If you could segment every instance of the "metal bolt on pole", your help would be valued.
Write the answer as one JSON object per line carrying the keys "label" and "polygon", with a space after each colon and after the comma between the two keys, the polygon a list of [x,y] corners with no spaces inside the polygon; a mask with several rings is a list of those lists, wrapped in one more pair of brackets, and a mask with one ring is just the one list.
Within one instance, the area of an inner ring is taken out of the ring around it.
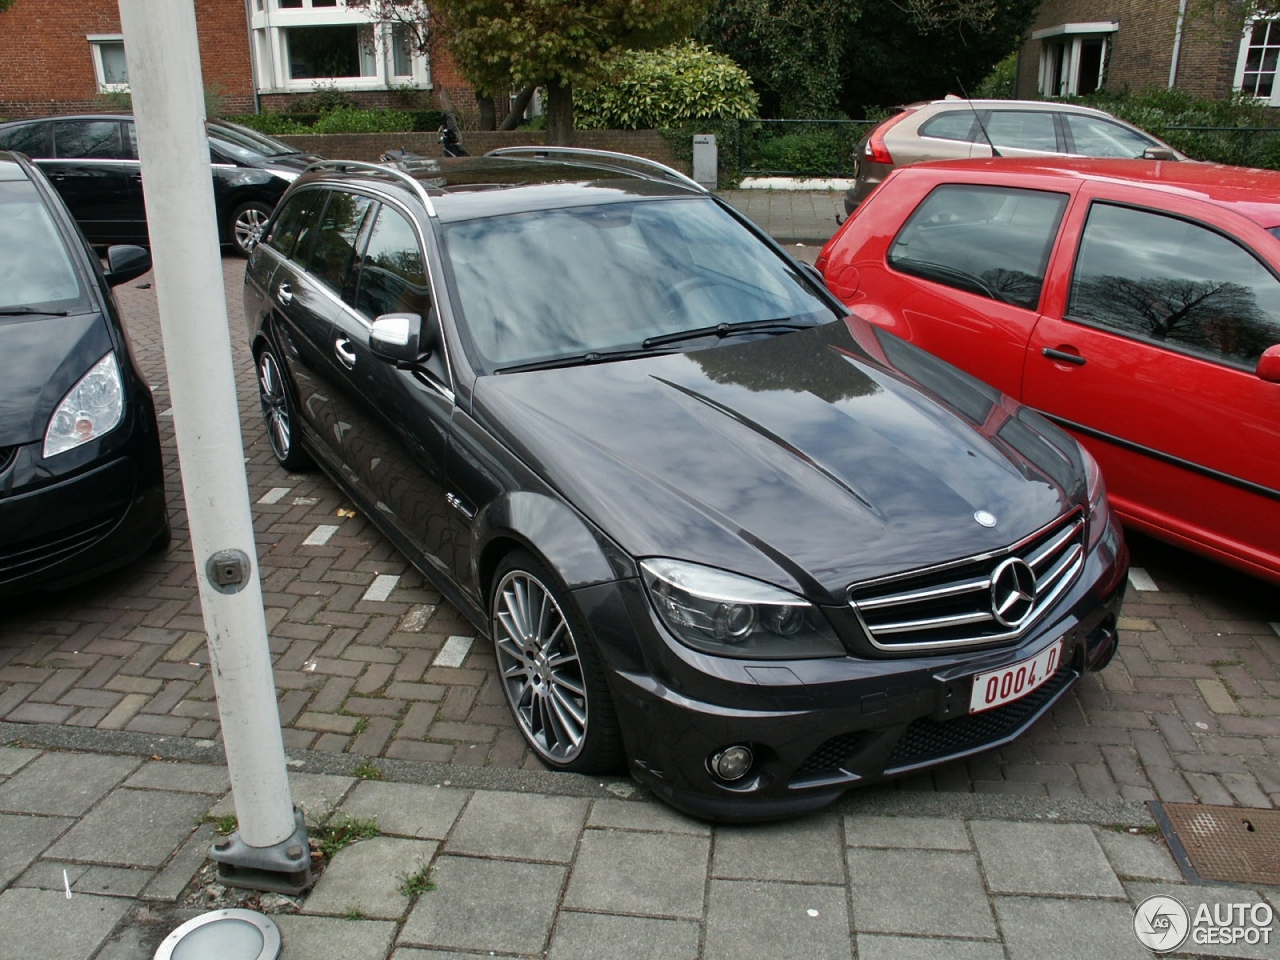
{"label": "metal bolt on pole", "polygon": [[139,149],[162,332],[186,506],[228,766],[239,829],[212,849],[223,881],[238,886],[295,893],[311,885],[309,846],[302,818],[291,802],[264,616],[240,426],[206,132],[201,68],[193,0],[119,0]]}

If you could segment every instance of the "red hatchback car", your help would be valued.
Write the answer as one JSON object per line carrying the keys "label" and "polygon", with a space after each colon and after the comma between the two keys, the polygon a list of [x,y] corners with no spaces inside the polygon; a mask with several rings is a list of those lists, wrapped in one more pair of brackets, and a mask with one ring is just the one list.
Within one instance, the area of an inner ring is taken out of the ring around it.
{"label": "red hatchback car", "polygon": [[830,289],[857,313],[1034,407],[1078,436],[1102,465],[1114,507],[1128,525],[1272,581],[1280,578],[1280,173],[1212,165],[1140,160],[1004,160],[923,163],[895,171],[826,244],[816,263]]}

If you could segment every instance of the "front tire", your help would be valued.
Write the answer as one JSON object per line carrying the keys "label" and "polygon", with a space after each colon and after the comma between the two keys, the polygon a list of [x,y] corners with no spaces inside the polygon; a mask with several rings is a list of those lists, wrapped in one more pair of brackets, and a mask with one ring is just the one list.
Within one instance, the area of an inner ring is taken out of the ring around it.
{"label": "front tire", "polygon": [[490,606],[490,626],[498,666],[499,682],[523,737],[546,765],[558,770],[595,774],[613,773],[622,765],[621,739],[613,703],[590,635],[557,579],[532,555],[522,549],[506,556],[496,571]]}
{"label": "front tire", "polygon": [[260,201],[249,201],[238,206],[232,213],[228,222],[228,235],[234,251],[240,256],[248,258],[262,237],[263,230],[272,212],[272,206]]}
{"label": "front tire", "polygon": [[295,431],[296,419],[294,407],[278,360],[270,347],[264,347],[258,356],[257,368],[261,407],[267,434],[273,453],[279,464],[292,473],[312,467],[313,461],[299,443]]}

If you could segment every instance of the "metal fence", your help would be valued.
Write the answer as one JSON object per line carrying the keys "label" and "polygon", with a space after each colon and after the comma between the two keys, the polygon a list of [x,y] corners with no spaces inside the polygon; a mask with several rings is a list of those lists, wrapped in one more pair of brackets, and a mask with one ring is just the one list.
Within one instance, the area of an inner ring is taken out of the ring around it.
{"label": "metal fence", "polygon": [[854,171],[855,147],[866,131],[876,121],[828,120],[775,120],[751,119],[740,122],[737,141],[739,169],[743,175],[758,176],[852,177]]}

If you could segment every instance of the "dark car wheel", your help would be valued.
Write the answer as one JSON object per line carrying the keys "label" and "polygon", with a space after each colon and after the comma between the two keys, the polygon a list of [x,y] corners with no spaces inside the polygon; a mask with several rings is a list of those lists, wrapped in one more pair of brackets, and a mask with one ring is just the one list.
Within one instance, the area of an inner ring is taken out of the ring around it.
{"label": "dark car wheel", "polygon": [[258,357],[257,366],[259,391],[264,423],[273,453],[280,464],[290,471],[306,469],[313,464],[310,457],[297,441],[293,431],[295,421],[294,408],[286,385],[283,378],[281,366],[270,347],[262,349]]}
{"label": "dark car wheel", "polygon": [[241,256],[248,257],[261,238],[263,230],[272,212],[272,206],[260,201],[249,201],[238,206],[233,212],[229,220],[228,234],[234,251]]}
{"label": "dark car wheel", "polygon": [[518,551],[508,555],[498,567],[491,602],[491,625],[501,686],[524,737],[547,765],[560,770],[598,774],[613,772],[621,765],[622,749],[616,716],[604,676],[587,631],[552,574],[528,552]]}

